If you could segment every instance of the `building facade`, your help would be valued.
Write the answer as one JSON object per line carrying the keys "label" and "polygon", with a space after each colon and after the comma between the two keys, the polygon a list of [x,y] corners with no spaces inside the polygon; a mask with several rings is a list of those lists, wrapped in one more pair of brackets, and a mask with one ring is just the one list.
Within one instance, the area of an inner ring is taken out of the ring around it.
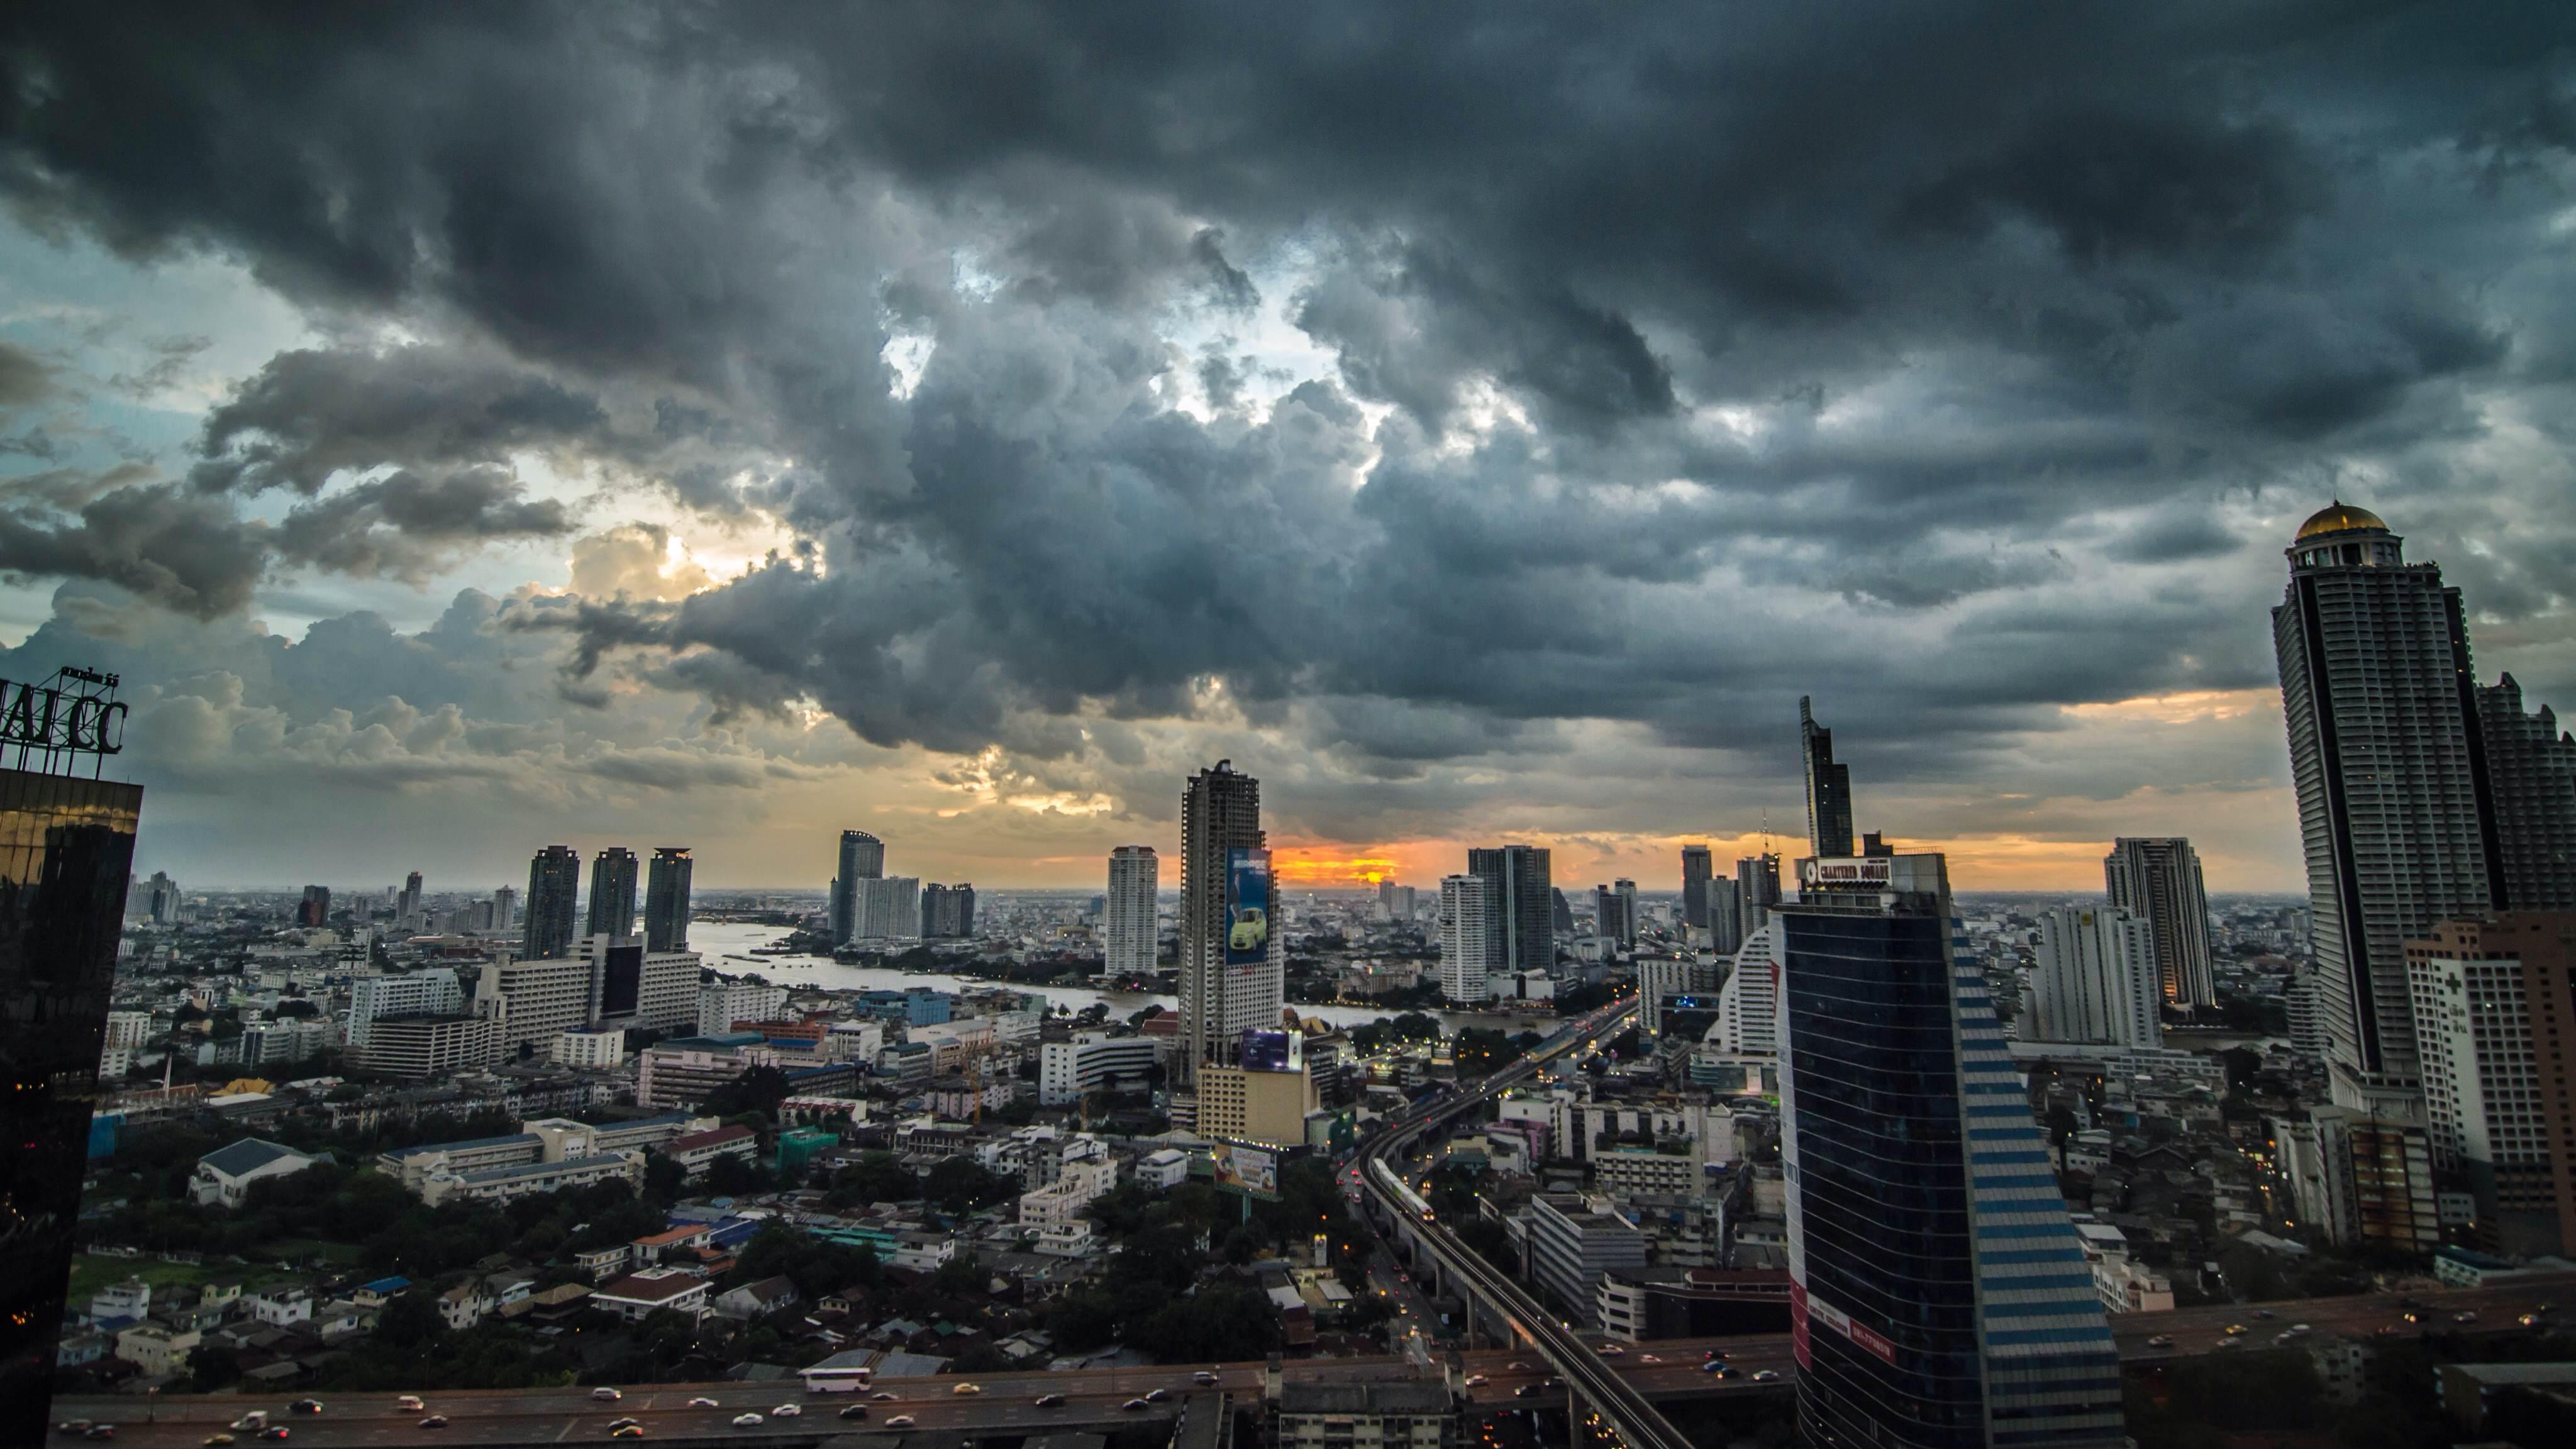
{"label": "building facade", "polygon": [[1488,998],[1490,977],[1501,954],[1497,941],[1501,913],[1500,898],[1491,879],[1485,876],[1469,874],[1443,877],[1438,922],[1442,987],[1445,998],[1460,1004],[1481,1003]]}
{"label": "building facade", "polygon": [[2029,1009],[2022,1040],[2151,1048],[2161,1047],[2162,976],[2149,923],[2125,910],[2068,905],[2039,912]]}
{"label": "building facade", "polygon": [[1835,762],[1830,730],[1815,723],[1809,698],[1802,696],[1799,703],[1801,743],[1811,855],[1820,858],[1844,858],[1854,854],[1854,817],[1848,766]]}
{"label": "building facade", "polygon": [[1801,1435],[1809,1442],[1960,1448],[2001,1444],[2118,1449],[2125,1441],[2119,1364],[2088,1267],[1990,1002],[1982,972],[1958,956],[1942,856],[1801,861],[1801,900],[1775,912],[1783,969],[1782,1148]]}
{"label": "building facade", "polygon": [[829,927],[835,944],[846,944],[853,939],[859,923],[857,903],[859,882],[883,877],[885,850],[882,841],[866,831],[845,829],[839,837],[835,874],[829,893]]}
{"label": "building facade", "polygon": [[[1710,847],[1703,844],[1684,845],[1681,850],[1682,920],[1687,933],[1705,933],[1711,927],[1707,885],[1713,878],[1713,859]],[[1691,945],[1704,946],[1711,944],[1703,934],[1691,934],[1689,940]]]}
{"label": "building facade", "polygon": [[1121,846],[1114,849],[1109,860],[1103,924],[1104,970],[1113,975],[1144,974],[1155,970],[1159,943],[1159,859],[1152,846]]}
{"label": "building facade", "polygon": [[351,1007],[347,1030],[348,1045],[355,1050],[367,1047],[374,1020],[385,1016],[454,1014],[464,1011],[465,999],[462,982],[451,968],[431,967],[403,974],[359,977],[350,985]]}
{"label": "building facade", "polygon": [[2576,1101],[2566,1080],[2576,1035],[2576,912],[2509,912],[2490,920],[2439,923],[2427,938],[2406,943],[2429,1121],[2428,1151],[2436,1183],[2466,1190],[2476,1206],[2473,1236],[2483,1248],[2516,1256],[2562,1253],[2576,1242],[2576,1180],[2571,1180],[2571,1159],[2576,1159]]}
{"label": "building facade", "polygon": [[[1191,777],[1183,794],[1179,999],[1183,1050],[1172,1075],[1176,1088],[1194,1087],[1200,1064],[1231,1062],[1244,1029],[1276,1027],[1284,997],[1283,936],[1266,925],[1261,944],[1244,951],[1230,948],[1238,910],[1261,910],[1267,923],[1278,922],[1276,883],[1268,869],[1257,778],[1234,771],[1228,759]],[[1258,878],[1268,887],[1265,906],[1229,902],[1229,870],[1239,851],[1259,853]]]}
{"label": "building facade", "polygon": [[2182,838],[2119,838],[2104,863],[2109,905],[2146,922],[2151,930],[2160,997],[2165,1004],[2185,1009],[2216,1005],[2214,976],[2209,939],[2209,917],[2201,864],[2189,841]]}
{"label": "building facade", "polygon": [[2524,714],[2521,687],[2509,672],[2497,684],[2474,691],[2488,770],[2498,856],[2496,867],[2505,904],[2513,910],[2576,910],[2576,742],[2559,730],[2553,712],[2544,705],[2533,714]]}
{"label": "building facade", "polygon": [[2336,1101],[2378,1113],[2419,1111],[2420,1075],[2403,946],[2442,920],[2485,913],[2503,904],[2488,866],[2490,822],[2482,809],[2484,740],[2474,715],[2473,676],[2461,595],[2443,584],[2438,565],[2405,563],[2401,540],[2373,513],[2337,503],[2307,519],[2287,552],[2291,575],[2283,603],[2273,611],[2274,636],[2309,885],[2314,956],[2323,974]]}
{"label": "building facade", "polygon": [[577,935],[577,907],[581,865],[579,853],[568,846],[549,846],[538,852],[532,860],[526,897],[521,956],[530,960],[560,958],[568,954]]}
{"label": "building facade", "polygon": [[645,928],[646,950],[658,953],[686,950],[690,916],[693,863],[689,847],[656,847],[649,865],[646,893]]}
{"label": "building facade", "polygon": [[1519,845],[1470,849],[1467,872],[1490,881],[1497,901],[1498,930],[1492,933],[1492,949],[1499,954],[1489,959],[1489,974],[1534,973],[1553,976],[1555,964],[1554,893],[1550,852],[1544,848]]}

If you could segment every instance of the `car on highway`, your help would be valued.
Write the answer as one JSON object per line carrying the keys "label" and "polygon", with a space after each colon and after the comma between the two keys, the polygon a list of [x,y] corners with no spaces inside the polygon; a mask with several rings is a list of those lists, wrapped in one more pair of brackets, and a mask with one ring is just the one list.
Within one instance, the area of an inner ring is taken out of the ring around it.
{"label": "car on highway", "polygon": [[2374,1331],[2374,1336],[2393,1336],[2399,1333],[2399,1329],[2395,1324],[2381,1326]]}
{"label": "car on highway", "polygon": [[897,1392],[879,1390],[870,1395],[870,1402],[886,1402],[899,1401],[901,1397]]}
{"label": "car on highway", "polygon": [[2248,1327],[2240,1322],[2225,1326],[2224,1333],[2231,1337],[2241,1336],[2249,1332]]}
{"label": "car on highway", "polygon": [[746,1411],[733,1417],[730,1422],[734,1427],[755,1427],[761,1425],[765,1422],[764,1416],[757,1412]]}
{"label": "car on highway", "polygon": [[610,1422],[607,1427],[612,1431],[629,1426],[641,1427],[641,1421],[629,1416],[621,1417]]}
{"label": "car on highway", "polygon": [[421,1419],[418,1423],[418,1427],[425,1429],[441,1429],[449,1427],[449,1420],[445,1415],[432,1414]]}
{"label": "car on highway", "polygon": [[953,1396],[966,1396],[979,1394],[983,1392],[981,1385],[971,1382],[961,1382],[953,1385],[950,1391]]}
{"label": "car on highway", "polygon": [[287,1441],[290,1437],[289,1430],[284,1426],[271,1426],[257,1433],[254,1438],[266,1441]]}
{"label": "car on highway", "polygon": [[800,1404],[791,1401],[779,1405],[769,1412],[772,1418],[800,1416],[802,1411]]}
{"label": "car on highway", "polygon": [[1213,1371],[1204,1370],[1196,1372],[1192,1376],[1193,1382],[1203,1386],[1211,1386],[1219,1383],[1219,1376]]}
{"label": "car on highway", "polygon": [[1614,1343],[1600,1345],[1596,1351],[1601,1357],[1615,1357],[1624,1356],[1626,1350],[1620,1345]]}
{"label": "car on highway", "polygon": [[1545,1386],[1538,1384],[1526,1384],[1518,1387],[1515,1391],[1515,1397],[1522,1398],[1536,1397],[1546,1392]]}
{"label": "car on highway", "polygon": [[1764,1369],[1755,1372],[1752,1376],[1753,1382],[1773,1382],[1778,1380],[1781,1376],[1776,1370]]}
{"label": "car on highway", "polygon": [[1645,1353],[1640,1355],[1640,1363],[1659,1364],[1664,1361],[1659,1354]]}
{"label": "car on highway", "polygon": [[414,1394],[404,1394],[396,1397],[394,1406],[397,1411],[408,1412],[422,1412],[426,1407],[422,1397]]}
{"label": "car on highway", "polygon": [[236,1443],[235,1436],[228,1432],[219,1431],[200,1442],[209,1449],[223,1449],[223,1446],[230,1446]]}
{"label": "car on highway", "polygon": [[642,1424],[629,1424],[611,1431],[609,1436],[613,1439],[639,1439],[647,1436]]}
{"label": "car on highway", "polygon": [[115,1439],[117,1430],[113,1423],[95,1423],[80,1436],[87,1441],[111,1441]]}
{"label": "car on highway", "polygon": [[263,1410],[252,1410],[246,1412],[228,1426],[235,1430],[258,1430],[267,1427],[268,1413]]}
{"label": "car on highway", "polygon": [[1143,1396],[1150,1403],[1157,1403],[1167,1401],[1171,1395],[1168,1389],[1157,1387]]}
{"label": "car on highway", "polygon": [[1066,1396],[1061,1393],[1048,1393],[1040,1395],[1034,1402],[1034,1406],[1042,1408],[1063,1407],[1067,1401]]}
{"label": "car on highway", "polygon": [[2253,1311],[2252,1316],[2259,1320],[2267,1320],[2275,1316],[2270,1310],[2258,1308]]}
{"label": "car on highway", "polygon": [[2216,1349],[2224,1350],[2241,1349],[2244,1345],[2244,1340],[2236,1338],[2223,1338],[2215,1342]]}
{"label": "car on highway", "polygon": [[2452,1322],[2459,1324],[2469,1324],[2477,1321],[2478,1316],[2474,1310],[2464,1310],[2453,1314]]}
{"label": "car on highway", "polygon": [[894,1415],[884,1422],[887,1428],[909,1428],[915,1426],[916,1420],[912,1415]]}
{"label": "car on highway", "polygon": [[866,1420],[871,1412],[866,1404],[861,1403],[848,1405],[839,1411],[838,1417],[844,1420]]}
{"label": "car on highway", "polygon": [[1471,1388],[1486,1385],[1489,1381],[1487,1376],[1482,1374],[1473,1374],[1466,1377],[1462,1382],[1463,1386]]}
{"label": "car on highway", "polygon": [[1121,1405],[1122,1410],[1127,1411],[1141,1410],[1150,1407],[1147,1401],[1143,1397],[1131,1398]]}
{"label": "car on highway", "polygon": [[716,1408],[721,1407],[719,1401],[711,1397],[703,1396],[696,1396],[687,1401],[686,1407],[693,1408]]}
{"label": "car on highway", "polygon": [[622,1393],[614,1387],[602,1386],[594,1388],[591,1394],[592,1400],[600,1402],[614,1402],[622,1399]]}
{"label": "car on highway", "polygon": [[2535,1313],[2523,1313],[2517,1320],[2520,1326],[2529,1327],[2538,1326],[2542,1321],[2539,1315]]}
{"label": "car on highway", "polygon": [[2148,1347],[2161,1349],[2172,1347],[2174,1341],[2170,1335],[2159,1334],[2150,1337],[2147,1341]]}
{"label": "car on highway", "polygon": [[319,1400],[307,1398],[292,1402],[289,1406],[290,1411],[298,1414],[317,1415],[323,1412],[324,1404]]}

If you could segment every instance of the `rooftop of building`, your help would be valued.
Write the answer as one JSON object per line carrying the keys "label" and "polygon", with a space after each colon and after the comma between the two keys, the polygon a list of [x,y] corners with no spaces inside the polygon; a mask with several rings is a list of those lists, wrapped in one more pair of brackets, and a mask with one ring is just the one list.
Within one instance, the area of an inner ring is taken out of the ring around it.
{"label": "rooftop of building", "polygon": [[557,1174],[575,1172],[610,1164],[624,1164],[627,1159],[621,1156],[598,1155],[584,1157],[568,1158],[560,1162],[543,1162],[486,1168],[459,1174],[460,1180],[472,1185],[484,1185],[522,1179],[541,1178]]}
{"label": "rooftop of building", "polygon": [[2295,542],[2334,533],[2370,530],[2388,532],[2388,526],[2379,516],[2369,510],[2335,500],[2309,517],[2296,532]]}
{"label": "rooftop of building", "polygon": [[599,1290],[597,1295],[635,1302],[665,1302],[684,1295],[692,1290],[706,1288],[708,1280],[698,1274],[678,1269],[655,1269],[621,1278]]}
{"label": "rooftop of building", "polygon": [[309,1155],[287,1146],[266,1140],[246,1138],[204,1155],[198,1161],[200,1166],[207,1167],[226,1176],[237,1177],[284,1159],[312,1160]]}
{"label": "rooftop of building", "polygon": [[675,1137],[663,1144],[665,1153],[675,1153],[723,1145],[753,1138],[755,1134],[748,1127],[729,1126]]}
{"label": "rooftop of building", "polygon": [[538,1146],[543,1141],[534,1134],[522,1133],[508,1135],[421,1145],[391,1149],[381,1155],[396,1159],[404,1159],[417,1155],[499,1147],[507,1145]]}

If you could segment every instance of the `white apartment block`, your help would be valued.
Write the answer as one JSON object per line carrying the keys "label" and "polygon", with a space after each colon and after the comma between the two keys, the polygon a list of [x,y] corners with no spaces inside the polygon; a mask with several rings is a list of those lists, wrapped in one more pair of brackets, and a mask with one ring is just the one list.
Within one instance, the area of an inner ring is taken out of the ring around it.
{"label": "white apartment block", "polygon": [[513,1056],[523,1043],[549,1052],[560,1033],[591,1024],[593,1003],[592,963],[579,958],[520,960],[505,956],[483,966],[475,1000],[476,1012],[494,1022],[502,1056]]}
{"label": "white apartment block", "polygon": [[581,1069],[614,1069],[623,1064],[626,1057],[626,1031],[622,1026],[568,1030],[559,1034],[552,1050],[552,1059],[556,1065]]}
{"label": "white apartment block", "polygon": [[1504,928],[1498,894],[1493,879],[1476,875],[1453,875],[1442,878],[1438,930],[1440,945],[1440,974],[1444,996],[1454,1003],[1480,1003],[1489,997],[1488,971],[1501,957],[1497,936]]}
{"label": "white apartment block", "polygon": [[1036,1191],[1023,1194],[1020,1199],[1020,1221],[1023,1227],[1034,1227],[1042,1231],[1057,1229],[1075,1220],[1090,1203],[1116,1187],[1117,1167],[1112,1160],[1100,1159],[1065,1163],[1054,1183]]}
{"label": "white apartment block", "polygon": [[433,967],[397,975],[360,976],[351,983],[351,1007],[347,1030],[349,1046],[361,1050],[369,1044],[372,1021],[382,1016],[457,1015],[465,1010],[464,990],[455,970]]}
{"label": "white apartment block", "polygon": [[921,881],[915,877],[888,877],[879,879],[863,879],[856,882],[854,940],[879,942],[918,940],[921,936]]}
{"label": "white apartment block", "polygon": [[[827,1028],[823,1045],[824,1056],[831,1061],[852,1061],[871,1065],[885,1044],[885,1024],[874,1020],[833,1021]],[[705,1027],[702,1016],[701,1031]]]}
{"label": "white apartment block", "polygon": [[1729,1055],[1761,1057],[1779,1056],[1779,982],[1782,963],[1778,958],[1778,932],[1767,924],[1756,930],[1736,954],[1732,970],[1720,986],[1716,1046]]}
{"label": "white apartment block", "polygon": [[1594,1153],[1593,1160],[1596,1188],[1616,1198],[1631,1198],[1648,1194],[1686,1196],[1698,1193],[1704,1180],[1696,1157],[1685,1155],[1669,1155],[1645,1148],[1622,1148]]}
{"label": "white apartment block", "polygon": [[2025,1041],[2110,1044],[2151,1048],[2162,1045],[2158,1010],[2163,998],[2152,930],[2146,920],[2123,911],[2062,905],[2040,913],[2031,981],[2031,1009],[2019,1037]]}
{"label": "white apartment block", "polygon": [[1120,1080],[1143,1078],[1155,1064],[1161,1047],[1157,1039],[1142,1036],[1114,1037],[1102,1032],[1084,1032],[1067,1042],[1050,1042],[1041,1046],[1040,1103],[1047,1106],[1076,1105],[1083,1096]]}
{"label": "white apartment block", "polygon": [[104,1048],[132,1053],[146,1046],[153,1030],[153,1015],[148,1011],[118,1011],[107,1013]]}
{"label": "white apartment block", "polygon": [[735,1021],[765,1021],[778,1019],[784,1012],[789,993],[786,988],[739,981],[718,981],[701,985],[697,994],[697,1035],[714,1036],[729,1033]]}
{"label": "white apartment block", "polygon": [[1153,847],[1125,846],[1115,848],[1110,858],[1103,927],[1105,970],[1113,974],[1153,972],[1156,964],[1159,936],[1159,861]]}

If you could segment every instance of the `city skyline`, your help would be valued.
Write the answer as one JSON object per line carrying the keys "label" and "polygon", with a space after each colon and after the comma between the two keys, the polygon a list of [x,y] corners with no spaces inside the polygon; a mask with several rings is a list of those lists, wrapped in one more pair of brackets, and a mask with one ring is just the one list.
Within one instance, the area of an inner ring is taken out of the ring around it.
{"label": "city skyline", "polygon": [[[1422,883],[1476,840],[1546,845],[1572,879],[1659,879],[1677,841],[1804,833],[1795,742],[1767,726],[1811,694],[1842,755],[1875,761],[1874,829],[1947,857],[1962,887],[2079,886],[2112,837],[2191,835],[2215,892],[2296,890],[2302,865],[2267,637],[2282,538],[2335,494],[2390,517],[2474,604],[2482,663],[2540,702],[2576,699],[2556,298],[2569,292],[2552,126],[2505,113],[2553,90],[2549,43],[2474,48],[2429,13],[2286,39],[2254,21],[2069,13],[2014,47],[1971,11],[1853,24],[1704,26],[1681,45],[1653,13],[1541,17],[1461,53],[1431,15],[1349,33],[1321,11],[1279,15],[1255,66],[1204,16],[1148,47],[1100,16],[1027,17],[1003,50],[1080,58],[1028,109],[875,60],[934,44],[878,16],[831,35],[651,9],[627,28],[570,8],[505,28],[461,17],[312,33],[274,85],[264,41],[188,16],[169,33],[186,75],[75,17],[35,26],[8,62],[56,77],[0,137],[0,462],[20,528],[0,540],[0,674],[27,679],[82,661],[128,681],[147,870],[248,883],[351,871],[500,881],[531,840],[599,846],[685,828],[714,886],[807,880],[812,834],[871,819],[929,879],[1077,885],[1112,846],[1176,838],[1168,781],[1218,757],[1258,763],[1284,863],[1386,857]],[[658,29],[703,24],[721,43],[654,43]],[[1300,59],[1348,42],[1350,72]]]}

